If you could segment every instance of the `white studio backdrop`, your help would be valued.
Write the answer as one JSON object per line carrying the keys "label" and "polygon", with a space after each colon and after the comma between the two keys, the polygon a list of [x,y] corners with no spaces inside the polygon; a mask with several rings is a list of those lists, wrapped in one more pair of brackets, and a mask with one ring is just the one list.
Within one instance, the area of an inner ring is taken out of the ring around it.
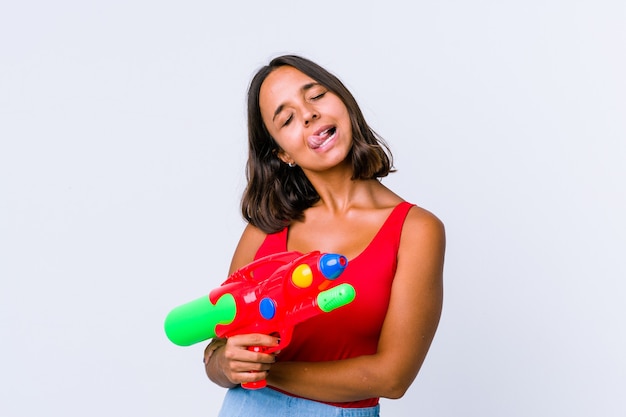
{"label": "white studio backdrop", "polygon": [[387,2],[150,2],[141,0],[98,2],[60,1],[3,2],[0,6],[0,401],[1,416],[216,416],[224,393],[203,376],[201,345],[184,348],[172,345],[163,334],[163,318],[172,307],[204,294],[222,282],[243,225],[239,212],[246,150],[245,91],[253,73],[275,55],[292,52],[313,59],[339,76],[355,95],[372,127],[390,143],[398,171],[384,180],[396,193],[436,213],[447,226],[446,298],[441,324],[429,355],[415,383],[401,401],[382,400],[383,416],[622,416],[626,414],[625,256],[626,242],[626,3],[621,1]]}

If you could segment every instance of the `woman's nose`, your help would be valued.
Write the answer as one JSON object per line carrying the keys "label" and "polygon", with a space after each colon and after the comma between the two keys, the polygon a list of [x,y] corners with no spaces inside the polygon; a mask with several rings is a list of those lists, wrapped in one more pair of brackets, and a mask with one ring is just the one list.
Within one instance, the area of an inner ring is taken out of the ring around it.
{"label": "woman's nose", "polygon": [[310,123],[319,118],[319,114],[314,110],[316,109],[309,109],[304,113],[303,117],[305,126],[308,126]]}

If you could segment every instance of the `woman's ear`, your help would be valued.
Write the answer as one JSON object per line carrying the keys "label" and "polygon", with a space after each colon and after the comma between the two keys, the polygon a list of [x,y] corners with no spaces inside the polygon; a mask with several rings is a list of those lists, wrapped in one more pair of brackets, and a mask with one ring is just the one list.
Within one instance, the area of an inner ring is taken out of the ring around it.
{"label": "woman's ear", "polygon": [[290,166],[294,164],[294,161],[284,150],[280,149],[277,152],[277,157],[284,163],[290,165]]}

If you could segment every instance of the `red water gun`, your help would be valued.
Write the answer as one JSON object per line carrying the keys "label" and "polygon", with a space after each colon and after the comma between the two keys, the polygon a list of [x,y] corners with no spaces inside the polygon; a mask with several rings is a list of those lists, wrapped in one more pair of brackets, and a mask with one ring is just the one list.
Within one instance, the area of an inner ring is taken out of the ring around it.
{"label": "red water gun", "polygon": [[[333,281],[340,276],[348,265],[347,259],[342,255],[316,251],[305,254],[294,251],[278,253],[261,258],[236,271],[219,287],[211,291],[208,295],[177,307],[168,314],[165,321],[165,332],[169,339],[177,345],[186,346],[215,337],[229,337],[242,334],[259,333],[274,335],[280,338],[280,347],[249,347],[250,350],[270,353],[285,347],[290,343],[295,325],[319,314],[326,313],[352,302],[356,296],[354,288],[349,284],[334,285]],[[266,387],[266,380],[242,384],[243,388],[254,389]]]}

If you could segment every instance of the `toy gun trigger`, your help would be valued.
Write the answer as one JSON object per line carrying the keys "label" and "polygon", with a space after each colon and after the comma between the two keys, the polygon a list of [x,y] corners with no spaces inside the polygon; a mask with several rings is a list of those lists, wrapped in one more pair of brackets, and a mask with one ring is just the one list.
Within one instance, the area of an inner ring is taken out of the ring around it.
{"label": "toy gun trigger", "polygon": [[276,332],[276,335],[279,339],[279,343],[277,348],[272,351],[279,351],[290,344],[293,334],[293,327],[287,327],[283,329],[281,330],[283,331]]}

